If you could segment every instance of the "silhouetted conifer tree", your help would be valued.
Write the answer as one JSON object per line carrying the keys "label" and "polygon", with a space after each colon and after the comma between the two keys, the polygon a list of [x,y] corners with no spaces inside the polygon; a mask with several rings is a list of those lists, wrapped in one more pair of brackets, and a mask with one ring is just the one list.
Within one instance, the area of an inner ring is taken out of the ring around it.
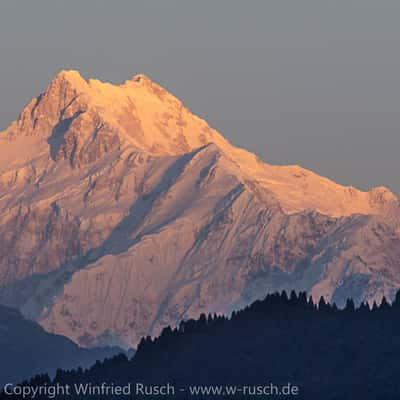
{"label": "silhouetted conifer tree", "polygon": [[325,301],[324,297],[322,296],[321,295],[318,305],[318,310],[321,311],[325,312],[329,310],[330,308]]}
{"label": "silhouetted conifer tree", "polygon": [[345,310],[347,313],[354,313],[355,309],[355,305],[353,300],[351,299],[347,299],[346,303]]}

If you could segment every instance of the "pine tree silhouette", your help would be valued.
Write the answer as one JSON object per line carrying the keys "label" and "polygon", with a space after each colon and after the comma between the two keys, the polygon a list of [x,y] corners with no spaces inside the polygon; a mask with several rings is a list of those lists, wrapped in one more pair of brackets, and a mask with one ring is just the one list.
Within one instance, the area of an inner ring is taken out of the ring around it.
{"label": "pine tree silhouette", "polygon": [[[292,291],[289,296],[284,292],[269,295],[242,310],[233,312],[230,318],[222,316],[201,314],[198,319],[182,321],[177,328],[166,327],[157,338],[146,337],[141,340],[133,360],[122,355],[97,363],[87,371],[80,368],[73,371],[58,370],[53,380],[47,375],[35,376],[28,384],[35,386],[54,383],[69,384],[78,382],[126,384],[130,382],[142,382],[152,384],[172,382],[178,386],[216,384],[256,385],[265,382],[266,377],[276,384],[291,382],[300,386],[300,395],[295,399],[350,399],[359,398],[364,400],[395,399],[400,391],[400,380],[396,379],[400,372],[398,358],[400,354],[400,292],[396,296],[392,306],[384,297],[379,306],[375,302],[371,310],[367,303],[361,303],[357,309],[353,300],[348,299],[344,309],[339,309],[321,297],[316,305],[304,292],[296,293]],[[76,396],[68,396],[69,400],[76,400]],[[2,394],[1,399],[10,398]],[[186,393],[179,397],[185,399]]]}

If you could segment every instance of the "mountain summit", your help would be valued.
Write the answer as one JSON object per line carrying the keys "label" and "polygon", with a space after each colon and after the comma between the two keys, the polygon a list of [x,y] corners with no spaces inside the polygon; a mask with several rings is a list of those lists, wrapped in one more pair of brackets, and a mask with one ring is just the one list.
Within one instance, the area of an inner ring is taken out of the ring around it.
{"label": "mountain summit", "polygon": [[[189,112],[180,101],[144,75],[135,75],[129,80],[120,85],[114,85],[91,79],[86,80],[76,71],[62,71],[55,78],[44,93],[30,103],[18,120],[10,129],[12,133],[31,135],[42,135],[52,131],[54,136],[59,135],[64,139],[58,148],[51,148],[53,152],[61,151],[73,164],[86,164],[93,161],[90,155],[93,151],[92,147],[84,148],[88,145],[106,149],[115,146],[123,147],[129,145],[156,155],[171,155],[184,153],[211,142],[224,143],[224,139],[215,131],[209,128],[207,124]],[[77,147],[66,148],[66,142],[70,142]],[[96,157],[103,156],[101,151]]]}
{"label": "mountain summit", "polygon": [[[398,201],[397,197],[386,188],[378,188],[366,193],[351,187],[344,187],[298,166],[274,166],[261,162],[255,155],[233,146],[221,135],[203,120],[194,115],[175,97],[143,74],[136,75],[119,86],[93,79],[85,80],[78,71],[62,71],[53,80],[45,92],[31,102],[6,132],[8,137],[19,136],[29,136],[31,142],[45,144],[52,159],[68,159],[72,167],[81,167],[101,159],[106,153],[131,147],[155,156],[173,156],[185,154],[209,143],[213,143],[239,166],[242,171],[265,188],[272,191],[279,199],[282,207],[289,213],[312,209],[328,215],[341,216],[357,213],[366,214],[383,214]],[[17,157],[10,152],[3,160],[4,166]]]}
{"label": "mountain summit", "polygon": [[337,184],[298,166],[275,166],[264,163],[251,153],[235,147],[204,121],[191,113],[179,100],[144,75],[136,75],[120,85],[85,79],[76,71],[61,71],[39,97],[32,100],[13,124],[0,137],[0,302],[18,308],[27,316],[36,320],[49,331],[65,335],[84,346],[111,344],[134,347],[142,335],[157,334],[164,326],[204,312],[228,312],[272,291],[294,288],[341,303],[350,295],[357,301],[380,301],[383,296],[390,298],[400,286],[399,199],[385,187],[364,192]]}

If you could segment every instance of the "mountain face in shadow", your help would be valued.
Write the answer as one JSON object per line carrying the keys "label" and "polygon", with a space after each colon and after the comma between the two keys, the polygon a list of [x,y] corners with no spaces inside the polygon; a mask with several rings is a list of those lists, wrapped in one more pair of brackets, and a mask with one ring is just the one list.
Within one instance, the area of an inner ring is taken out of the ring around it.
{"label": "mountain face in shadow", "polygon": [[121,349],[117,348],[110,348],[86,349],[78,347],[75,343],[64,337],[48,333],[41,328],[37,323],[24,319],[18,311],[0,305],[0,386],[9,383],[15,383],[34,374],[45,371],[54,376],[57,368],[74,368],[80,365],[82,366],[89,367],[97,361],[121,353]]}
{"label": "mountain face in shadow", "polygon": [[156,337],[166,325],[176,326],[183,319],[198,318],[201,313],[229,313],[246,305],[268,292],[297,289],[342,305],[351,296],[358,305],[361,301],[380,302],[384,295],[391,301],[400,286],[400,215],[399,198],[382,186],[365,192],[338,184],[298,166],[275,166],[262,162],[255,155],[234,146],[205,122],[190,112],[178,99],[144,75],[137,75],[118,86],[84,78],[76,71],[62,71],[50,84],[43,93],[29,103],[15,122],[0,135],[0,303],[17,308],[27,317],[35,320],[48,331],[65,336],[84,347],[111,345],[136,347],[140,338],[149,334]]}
{"label": "mountain face in shadow", "polygon": [[[146,338],[142,340],[134,358],[130,360],[122,355],[95,365],[88,370],[59,371],[53,383],[45,376],[37,376],[29,385],[56,384],[86,384],[99,385],[103,382],[124,385],[131,383],[133,389],[137,382],[149,385],[159,385],[169,383],[177,389],[174,398],[187,398],[190,387],[210,386],[226,388],[230,385],[238,388],[274,385],[281,388],[288,384],[298,387],[299,394],[287,398],[341,400],[352,399],[375,400],[380,399],[395,400],[400,392],[400,382],[397,378],[400,372],[399,360],[400,352],[400,294],[391,306],[385,300],[378,308],[375,304],[372,310],[365,304],[356,309],[352,300],[347,302],[345,309],[341,310],[327,304],[322,299],[317,306],[308,300],[305,293],[291,294],[289,298],[284,294],[269,295],[262,301],[257,301],[242,311],[235,312],[230,319],[222,316],[201,316],[199,320],[183,321],[177,329],[165,328],[157,339]],[[236,398],[253,398],[237,393]],[[84,398],[73,393],[71,398]],[[113,398],[104,395],[93,398]],[[211,398],[205,395],[198,398]]]}

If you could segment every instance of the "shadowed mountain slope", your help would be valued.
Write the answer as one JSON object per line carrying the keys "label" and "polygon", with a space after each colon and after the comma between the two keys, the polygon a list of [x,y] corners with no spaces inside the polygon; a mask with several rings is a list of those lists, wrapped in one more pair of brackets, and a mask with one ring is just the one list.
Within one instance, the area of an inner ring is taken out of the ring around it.
{"label": "shadowed mountain slope", "polygon": [[15,310],[0,305],[0,384],[1,386],[7,383],[15,383],[31,376],[37,373],[46,371],[54,376],[57,368],[63,368],[70,369],[79,366],[89,367],[97,361],[121,353],[121,349],[117,348],[106,348],[88,349],[80,348],[70,340],[64,337],[48,333],[36,323],[25,319]]}

